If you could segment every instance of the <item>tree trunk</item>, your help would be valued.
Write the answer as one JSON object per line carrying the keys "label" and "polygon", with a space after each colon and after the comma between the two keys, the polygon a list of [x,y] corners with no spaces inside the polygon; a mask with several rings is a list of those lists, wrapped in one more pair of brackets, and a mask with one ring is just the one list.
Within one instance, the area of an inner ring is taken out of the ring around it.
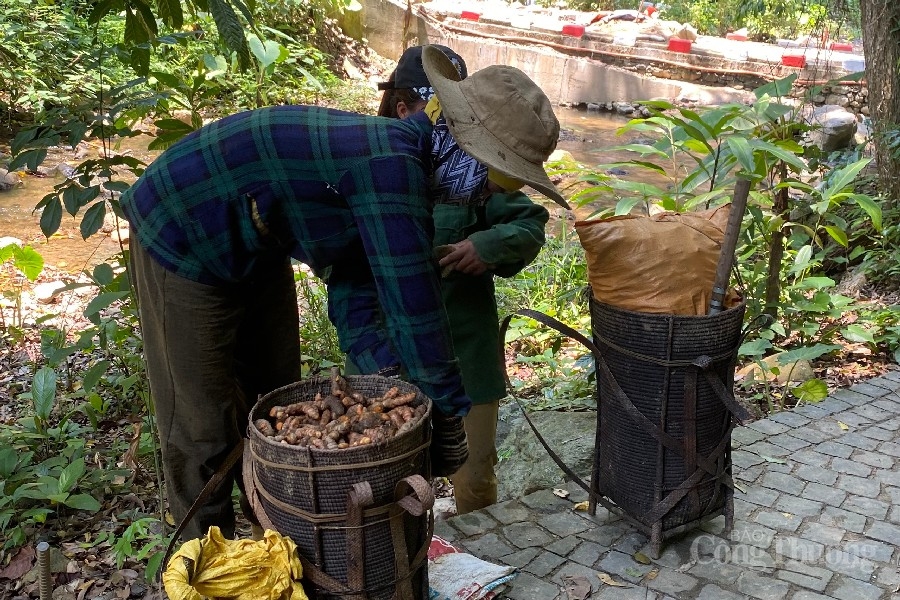
{"label": "tree trunk", "polygon": [[[900,159],[893,157],[885,138],[886,133],[900,129],[900,3],[895,0],[860,0],[860,8],[866,65],[866,81],[869,95],[868,100],[875,133],[876,158],[881,189],[888,197],[887,206],[895,206],[900,200]],[[896,150],[900,156],[900,146]]]}

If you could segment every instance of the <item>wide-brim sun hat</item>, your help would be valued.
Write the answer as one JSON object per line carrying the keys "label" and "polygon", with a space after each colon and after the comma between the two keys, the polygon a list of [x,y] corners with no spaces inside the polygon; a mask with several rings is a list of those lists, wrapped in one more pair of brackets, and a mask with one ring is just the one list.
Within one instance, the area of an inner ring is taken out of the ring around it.
{"label": "wide-brim sun hat", "polygon": [[567,209],[569,205],[546,174],[543,164],[555,149],[559,135],[559,123],[545,94],[525,73],[515,67],[504,65],[494,65],[478,71],[461,82],[455,65],[438,49],[427,45],[422,52],[423,66],[440,102],[443,115],[452,134],[461,149],[486,166],[532,187]]}

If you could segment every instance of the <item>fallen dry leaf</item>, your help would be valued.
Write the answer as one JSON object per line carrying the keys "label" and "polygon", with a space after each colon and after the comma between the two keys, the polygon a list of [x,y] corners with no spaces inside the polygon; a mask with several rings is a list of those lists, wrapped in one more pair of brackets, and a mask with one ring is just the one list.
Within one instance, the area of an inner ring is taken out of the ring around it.
{"label": "fallen dry leaf", "polygon": [[13,558],[7,566],[0,570],[0,579],[18,580],[31,570],[35,556],[35,552],[32,546],[23,546]]}
{"label": "fallen dry leaf", "polygon": [[570,494],[568,491],[560,488],[554,488],[552,492],[555,495],[561,498],[567,498]]}
{"label": "fallen dry leaf", "polygon": [[634,552],[633,559],[640,564],[647,565],[651,564],[651,559],[642,552]]}
{"label": "fallen dry leaf", "polygon": [[659,568],[654,568],[648,572],[644,577],[645,582],[646,581],[653,580],[658,576],[659,572]]}
{"label": "fallen dry leaf", "polygon": [[838,426],[843,430],[845,431],[849,430],[849,426],[844,423],[840,421],[837,421]]}
{"label": "fallen dry leaf", "polygon": [[604,584],[616,587],[630,587],[628,584],[620,582],[615,581],[610,575],[604,572],[598,572],[597,575],[598,577]]}
{"label": "fallen dry leaf", "polygon": [[573,510],[580,511],[587,511],[589,508],[589,501],[583,501],[577,503],[573,506]]}
{"label": "fallen dry leaf", "polygon": [[590,583],[586,577],[582,576],[567,575],[563,577],[564,587],[569,600],[586,600],[591,594],[591,587]]}
{"label": "fallen dry leaf", "polygon": [[133,432],[129,447],[123,456],[122,460],[122,464],[136,473],[141,469],[141,466],[137,459],[139,452],[142,425],[142,421],[136,421],[133,425]]}

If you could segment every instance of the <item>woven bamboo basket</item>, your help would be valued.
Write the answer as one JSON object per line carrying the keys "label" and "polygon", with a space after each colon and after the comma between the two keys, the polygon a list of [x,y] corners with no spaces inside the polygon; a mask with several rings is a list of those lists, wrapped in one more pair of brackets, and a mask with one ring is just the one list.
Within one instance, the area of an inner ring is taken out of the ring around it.
{"label": "woven bamboo basket", "polygon": [[709,317],[636,313],[591,300],[592,334],[602,360],[598,360],[598,416],[597,439],[592,487],[615,504],[609,507],[621,513],[651,537],[651,549],[658,555],[662,540],[722,513],[730,527],[733,511],[731,481],[730,437],[734,413],[743,412],[731,395],[737,351],[740,343],[744,304]]}
{"label": "woven bamboo basket", "polygon": [[312,399],[316,393],[330,394],[331,379],[315,378],[282,387],[260,398],[250,413],[249,442],[245,447],[244,478],[253,509],[263,526],[270,526],[296,543],[304,563],[305,590],[313,598],[350,598],[356,600],[386,600],[396,598],[428,598],[426,551],[431,535],[433,495],[426,481],[430,477],[431,401],[412,384],[378,376],[346,376],[350,386],[367,397],[379,396],[392,387],[398,387],[402,393],[415,392],[414,406],[425,403],[428,407],[421,424],[382,443],[334,450],[279,444],[258,431],[253,421],[267,417],[271,407]]}

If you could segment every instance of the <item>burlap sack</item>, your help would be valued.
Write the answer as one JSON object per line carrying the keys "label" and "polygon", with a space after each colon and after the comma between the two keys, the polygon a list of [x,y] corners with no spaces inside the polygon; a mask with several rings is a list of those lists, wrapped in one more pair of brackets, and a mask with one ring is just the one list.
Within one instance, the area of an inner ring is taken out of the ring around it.
{"label": "burlap sack", "polygon": [[606,304],[633,311],[660,314],[707,315],[718,260],[731,205],[727,204],[707,211],[690,213],[663,213],[648,217],[631,215],[576,222],[575,227],[586,253],[589,279],[595,299]]}

